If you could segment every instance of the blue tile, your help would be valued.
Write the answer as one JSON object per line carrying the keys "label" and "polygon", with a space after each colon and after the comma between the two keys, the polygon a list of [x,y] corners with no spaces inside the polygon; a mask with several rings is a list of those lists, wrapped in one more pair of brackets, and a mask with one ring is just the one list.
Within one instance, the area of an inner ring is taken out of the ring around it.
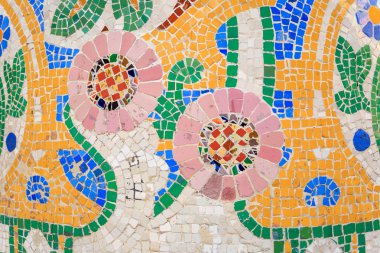
{"label": "blue tile", "polygon": [[48,60],[48,63],[49,69],[64,68],[69,68],[71,65],[71,63],[75,56],[79,51],[78,49],[73,49],[65,48],[54,45],[47,42],[45,42],[45,47]]}
{"label": "blue tile", "polygon": [[203,94],[209,93],[213,93],[215,91],[211,89],[195,90],[189,90],[185,89],[183,90],[182,91],[182,96],[184,105],[188,105],[190,103],[195,101]]}
{"label": "blue tile", "polygon": [[29,0],[29,3],[32,7],[34,11],[40,26],[41,31],[44,31],[44,16],[43,9],[44,5],[44,0]]}
{"label": "blue tile", "polygon": [[308,182],[304,188],[305,197],[304,198],[306,205],[311,206],[316,206],[315,198],[319,196],[319,197],[323,197],[322,200],[322,205],[327,206],[331,206],[336,205],[340,197],[340,190],[337,184],[331,179],[324,176],[320,176],[315,178]]}
{"label": "blue tile", "polygon": [[8,151],[11,152],[15,150],[17,143],[17,139],[16,135],[12,132],[11,132],[7,135],[6,140],[6,146]]}
{"label": "blue tile", "polygon": [[[59,160],[64,169],[65,174],[72,186],[88,198],[100,205],[104,205],[105,201],[98,199],[101,198],[105,199],[106,193],[106,186],[104,177],[103,172],[99,166],[85,151],[81,150],[59,150],[57,155],[61,156]],[[73,174],[71,170],[75,167],[73,166],[79,166],[80,171]]]}
{"label": "blue tile", "polygon": [[222,54],[227,55],[228,50],[227,33],[227,27],[226,22],[219,27],[219,28],[216,34],[215,35],[215,39],[217,46],[218,49]]}
{"label": "blue tile", "polygon": [[43,204],[47,203],[50,195],[50,188],[46,179],[42,176],[38,175],[35,175],[30,177],[27,183],[26,188],[26,196],[28,200],[28,201],[35,202],[40,202],[38,203]]}
{"label": "blue tile", "polygon": [[[303,46],[303,39],[309,18],[309,16],[314,0],[305,0],[291,1],[287,2],[282,0],[278,0],[275,6],[271,7],[273,26],[276,35],[275,50],[275,55],[277,60],[290,59],[300,59]],[[283,47],[279,46],[283,44]]]}

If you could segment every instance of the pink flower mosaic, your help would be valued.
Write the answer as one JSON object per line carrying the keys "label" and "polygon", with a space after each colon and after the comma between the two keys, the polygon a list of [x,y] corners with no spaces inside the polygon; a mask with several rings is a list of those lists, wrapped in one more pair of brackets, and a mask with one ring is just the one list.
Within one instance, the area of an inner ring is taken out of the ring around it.
{"label": "pink flower mosaic", "polygon": [[68,87],[70,97],[69,103],[75,114],[75,118],[82,123],[86,129],[94,130],[98,133],[115,133],[121,130],[128,131],[132,130],[148,117],[149,113],[153,111],[157,104],[157,98],[161,95],[163,88],[162,81],[163,71],[156,54],[143,40],[128,32],[111,32],[101,34],[85,44],[80,53],[76,56],[70,69]]}
{"label": "pink flower mosaic", "polygon": [[184,113],[179,119],[174,137],[173,155],[180,167],[181,174],[190,181],[190,185],[196,190],[213,199],[220,199],[226,201],[232,201],[239,198],[249,197],[264,190],[277,176],[279,168],[278,164],[282,158],[282,147],[284,143],[284,136],[281,130],[281,124],[279,118],[273,113],[270,106],[253,93],[245,93],[238,89],[222,89],[202,96],[195,102],[190,104]]}

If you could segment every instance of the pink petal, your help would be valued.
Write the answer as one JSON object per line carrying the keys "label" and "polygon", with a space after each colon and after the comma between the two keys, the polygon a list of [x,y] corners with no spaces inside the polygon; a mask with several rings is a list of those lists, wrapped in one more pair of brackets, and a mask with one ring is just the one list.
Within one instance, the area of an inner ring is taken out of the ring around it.
{"label": "pink petal", "polygon": [[258,134],[261,135],[262,135],[269,132],[273,132],[279,130],[281,126],[281,124],[278,118],[274,115],[273,115],[261,122],[256,125],[255,124],[255,129]]}
{"label": "pink petal", "polygon": [[278,131],[276,132],[270,132],[265,134],[260,137],[260,144],[269,146],[274,147],[282,147],[284,143],[284,136],[282,132]]}
{"label": "pink petal", "polygon": [[241,173],[235,176],[237,187],[240,197],[249,197],[253,195],[254,193],[253,187],[252,186],[248,178],[248,175],[245,173]]}
{"label": "pink petal", "polygon": [[253,93],[249,92],[250,93],[245,93],[244,97],[242,113],[244,117],[249,117],[251,114],[255,109],[259,103],[260,102],[260,98]]}
{"label": "pink petal", "polygon": [[94,43],[97,50],[99,56],[102,58],[109,55],[108,47],[107,36],[104,34],[100,34],[94,39]]}
{"label": "pink petal", "polygon": [[70,96],[73,95],[79,95],[86,94],[86,97],[88,97],[87,94],[87,84],[82,82],[69,82],[68,85],[68,93]]}
{"label": "pink petal", "polygon": [[228,101],[228,94],[227,89],[221,89],[215,91],[214,96],[215,101],[218,107],[219,114],[225,114],[230,112],[229,105],[230,104],[225,102]]}
{"label": "pink petal", "polygon": [[260,192],[264,190],[268,185],[268,182],[257,173],[255,169],[248,169],[247,172],[251,182],[255,190],[255,191]]}
{"label": "pink petal", "polygon": [[69,102],[71,109],[76,110],[80,105],[88,100],[88,98],[87,94],[82,94],[78,95],[70,95],[69,98]]}
{"label": "pink petal", "polygon": [[90,110],[93,106],[93,105],[87,98],[75,111],[75,117],[78,121],[82,122],[85,118]]}
{"label": "pink petal", "polygon": [[135,66],[137,70],[140,70],[147,67],[151,65],[155,62],[157,61],[157,57],[154,50],[153,50],[149,48],[149,49],[146,50],[143,56],[137,61]]}
{"label": "pink petal", "polygon": [[89,78],[89,72],[86,71],[77,67],[74,66],[70,68],[70,70],[68,80],[71,81],[82,81],[87,82]]}
{"label": "pink petal", "polygon": [[107,132],[107,128],[106,113],[107,115],[106,111],[102,110],[99,110],[99,113],[95,123],[95,129],[96,133],[100,134],[103,133]]}
{"label": "pink petal", "polygon": [[94,129],[96,120],[99,113],[99,109],[93,106],[90,110],[86,117],[83,121],[82,123],[85,128],[91,130],[93,130]]}
{"label": "pink petal", "polygon": [[126,110],[135,122],[134,124],[137,125],[148,118],[148,113],[145,111],[140,107],[133,103],[133,101],[131,101],[125,108]]}
{"label": "pink petal", "polygon": [[161,81],[157,81],[155,82],[147,82],[139,83],[138,88],[137,86],[137,91],[141,92],[148,95],[155,97],[159,97],[161,95],[164,88]]}
{"label": "pink petal", "polygon": [[230,112],[237,113],[241,113],[242,110],[244,93],[241,90],[233,88],[232,89],[228,89],[229,103]]}
{"label": "pink petal", "polygon": [[85,43],[82,48],[81,50],[86,56],[88,58],[93,62],[99,61],[100,57],[97,53],[97,50],[95,46],[92,41],[88,41],[90,42]]}
{"label": "pink petal", "polygon": [[187,179],[189,179],[196,173],[201,169],[203,168],[203,164],[200,160],[199,158],[196,158],[191,160],[183,162],[180,165],[180,169],[181,175],[182,175]]}
{"label": "pink petal", "polygon": [[131,33],[127,32],[125,33],[124,33],[122,37],[122,41],[120,51],[120,55],[124,55],[124,57],[134,43],[136,39],[135,35]]}
{"label": "pink petal", "polygon": [[202,170],[201,170],[191,179],[190,184],[194,190],[200,191],[207,182],[212,175],[214,173],[210,170],[208,169],[204,169]]}
{"label": "pink petal", "polygon": [[270,147],[262,145],[260,147],[260,152],[259,150],[258,156],[271,162],[276,164],[280,162],[282,158],[282,151],[279,149]]}
{"label": "pink petal", "polygon": [[203,124],[209,122],[209,120],[205,112],[203,111],[198,103],[190,103],[192,104],[188,105],[187,109],[186,109],[184,114],[189,116],[194,119],[195,119]]}
{"label": "pink petal", "polygon": [[90,72],[93,66],[93,62],[88,59],[83,53],[78,53],[80,54],[77,54],[73,61],[73,66],[75,66],[85,71]]}
{"label": "pink petal", "polygon": [[205,112],[209,119],[213,119],[219,116],[219,112],[217,107],[213,98],[213,94],[209,93],[205,95],[204,95],[199,98],[198,102],[203,111]]}
{"label": "pink petal", "polygon": [[129,114],[125,109],[120,109],[119,112],[120,121],[121,125],[121,128],[126,131],[130,131],[134,129],[135,127],[133,121],[133,120]]}
{"label": "pink petal", "polygon": [[269,161],[259,157],[256,157],[254,163],[255,168],[254,168],[259,174],[260,175],[265,178],[269,181],[272,181],[277,177],[279,168],[277,164],[274,164]]}
{"label": "pink petal", "polygon": [[137,39],[132,46],[128,51],[125,56],[133,62],[137,62],[143,54],[144,54],[148,47],[145,41],[138,39]]}
{"label": "pink petal", "polygon": [[193,119],[185,115],[181,115],[178,121],[176,129],[178,130],[176,131],[182,131],[186,132],[199,134],[202,128],[202,124],[200,122]]}
{"label": "pink petal", "polygon": [[180,146],[174,147],[173,152],[173,156],[175,160],[179,163],[197,158],[199,157],[199,153],[197,145],[189,145],[187,146]]}
{"label": "pink petal", "polygon": [[223,188],[221,198],[222,200],[231,201],[235,200],[236,198],[236,194],[235,185],[233,177],[234,176],[226,175],[224,176],[223,177]]}
{"label": "pink petal", "polygon": [[111,133],[115,133],[119,131],[121,127],[119,117],[119,110],[112,110],[114,111],[109,111],[107,114],[107,132]]}
{"label": "pink petal", "polygon": [[261,101],[257,106],[250,116],[251,121],[254,125],[255,124],[265,119],[271,115],[272,115],[272,110],[268,105],[266,102]]}
{"label": "pink petal", "polygon": [[139,79],[141,82],[156,81],[161,79],[163,75],[163,71],[161,65],[156,65],[149,68],[138,71],[138,75]]}
{"label": "pink petal", "polygon": [[174,142],[173,142],[175,146],[181,146],[191,144],[198,144],[199,140],[199,134],[186,132],[178,130],[175,133],[174,138]]}
{"label": "pink petal", "polygon": [[157,105],[157,100],[154,98],[150,96],[143,93],[137,91],[135,95],[133,97],[133,103],[143,108],[146,112],[150,112],[154,110]]}
{"label": "pink petal", "polygon": [[212,199],[219,199],[220,193],[221,195],[222,185],[222,176],[215,174],[213,174],[209,179],[202,189],[202,193],[206,196]]}
{"label": "pink petal", "polygon": [[113,31],[108,33],[108,51],[111,53],[119,53],[122,41],[122,34],[121,32]]}

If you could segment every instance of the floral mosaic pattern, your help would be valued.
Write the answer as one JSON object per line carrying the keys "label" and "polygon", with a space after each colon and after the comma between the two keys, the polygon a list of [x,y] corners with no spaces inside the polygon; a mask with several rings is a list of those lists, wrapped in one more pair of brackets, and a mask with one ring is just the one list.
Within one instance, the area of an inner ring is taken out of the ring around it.
{"label": "floral mosaic pattern", "polygon": [[[2,101],[0,103],[1,114],[0,119],[0,147],[2,148],[4,140],[5,123],[8,116],[18,118],[22,116],[26,110],[27,102],[25,98],[21,94],[26,77],[25,72],[25,65],[24,58],[22,54],[22,51],[18,51],[11,66],[6,60],[3,67],[5,83],[4,84],[0,77],[0,97]],[[9,138],[7,142],[8,150],[10,145],[9,143]],[[1,155],[1,148],[0,153]]]}
{"label": "floral mosaic pattern", "polygon": [[380,111],[379,107],[380,41],[379,0],[317,1],[312,0],[214,1],[188,0],[56,0],[4,1],[0,2],[0,176],[0,252],[329,252],[380,252],[377,241],[380,231],[380,219],[378,209],[380,174]]}
{"label": "floral mosaic pattern", "polygon": [[[55,12],[51,29],[53,34],[67,37],[79,30],[81,30],[85,33],[91,30],[102,14],[108,2],[107,0],[102,0],[98,1],[92,0],[81,0],[77,1],[73,0],[62,0]],[[115,19],[124,18],[124,30],[129,31],[134,31],[141,27],[149,20],[152,10],[153,5],[151,0],[141,0],[137,1],[129,0],[124,1],[118,0],[110,0],[110,1]]]}
{"label": "floral mosaic pattern", "polygon": [[380,11],[380,3],[376,0],[359,0],[357,1],[358,5],[359,9],[360,8],[356,14],[358,24],[362,26],[363,27],[362,29],[363,33],[369,37],[379,41],[380,39],[380,21],[379,17]]}
{"label": "floral mosaic pattern", "polygon": [[131,131],[141,122],[148,118],[149,113],[154,109],[157,103],[157,97],[162,93],[162,70],[154,51],[148,47],[144,41],[135,37],[132,33],[113,32],[97,36],[92,42],[88,42],[83,46],[82,51],[75,58],[69,74],[69,103],[75,112],[76,119],[82,123],[84,127],[90,130],[94,130],[98,133],[123,131]]}
{"label": "floral mosaic pattern", "polygon": [[204,127],[200,135],[202,138],[198,147],[204,161],[210,163],[215,164],[217,172],[224,174],[232,174],[237,175],[239,171],[243,171],[251,165],[257,155],[258,135],[252,123],[248,124],[249,120],[238,115],[234,114],[218,116],[211,120],[210,124]]}
{"label": "floral mosaic pattern", "polygon": [[335,61],[339,71],[341,79],[346,91],[341,91],[335,95],[336,102],[340,110],[348,114],[352,114],[360,110],[369,110],[370,106],[368,99],[364,96],[363,87],[364,80],[366,79],[372,64],[370,49],[368,45],[363,47],[355,54],[351,45],[341,36],[338,41],[338,45],[335,57]]}
{"label": "floral mosaic pattern", "polygon": [[[234,200],[238,197],[247,197],[252,196],[254,192],[261,192],[276,176],[278,172],[278,163],[282,157],[283,134],[279,130],[281,125],[279,119],[271,113],[271,108],[252,93],[244,93],[237,89],[222,89],[214,93],[201,96],[197,102],[190,104],[187,110],[179,119],[174,137],[174,147],[173,152],[174,158],[179,164],[181,173],[185,179],[189,180],[192,187],[212,199]],[[235,193],[235,184],[239,190]],[[211,165],[214,169],[207,168]]]}

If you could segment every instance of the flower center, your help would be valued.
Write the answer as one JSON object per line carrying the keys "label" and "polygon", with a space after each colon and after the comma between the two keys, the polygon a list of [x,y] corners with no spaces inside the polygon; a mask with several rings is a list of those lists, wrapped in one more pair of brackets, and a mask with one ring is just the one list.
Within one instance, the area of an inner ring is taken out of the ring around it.
{"label": "flower center", "polygon": [[3,32],[0,28],[0,43],[3,39]]}
{"label": "flower center", "polygon": [[380,8],[379,8],[376,6],[371,6],[369,9],[368,14],[369,12],[369,19],[370,19],[372,23],[376,24],[380,24]]}
{"label": "flower center", "polygon": [[235,175],[248,168],[252,165],[257,154],[258,144],[258,135],[254,128],[253,124],[249,123],[248,119],[239,114],[230,114],[225,116],[223,115],[214,119],[206,126],[202,129],[201,136],[201,141],[199,144],[199,149],[204,161],[209,163],[215,165],[217,172],[221,174],[231,174]]}
{"label": "flower center", "polygon": [[88,94],[93,103],[105,110],[114,110],[118,108],[126,106],[131,100],[137,89],[138,80],[137,76],[137,72],[134,66],[130,63],[128,59],[122,56],[116,54],[112,54],[98,61],[92,69],[89,75],[88,88]]}

